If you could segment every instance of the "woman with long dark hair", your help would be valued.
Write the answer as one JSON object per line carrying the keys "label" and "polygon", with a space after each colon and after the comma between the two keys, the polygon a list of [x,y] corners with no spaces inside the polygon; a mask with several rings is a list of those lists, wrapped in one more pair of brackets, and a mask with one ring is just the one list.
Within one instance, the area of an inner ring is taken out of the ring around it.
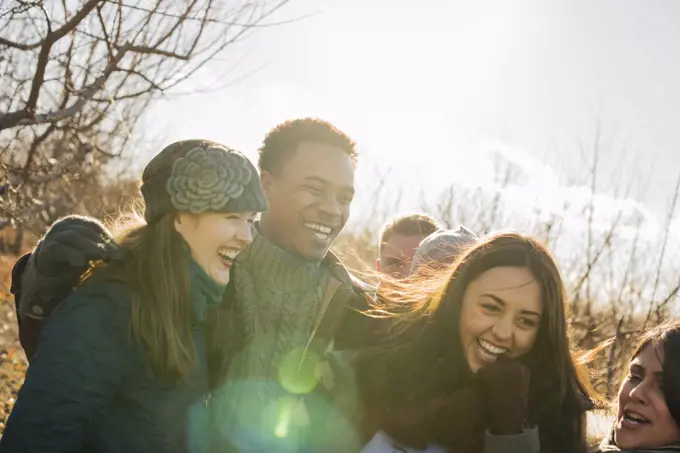
{"label": "woman with long dark hair", "polygon": [[122,250],[122,260],[95,264],[78,289],[61,302],[48,319],[0,443],[0,450],[10,452],[63,452],[86,451],[127,453],[209,451],[208,419],[205,407],[208,389],[205,322],[212,308],[219,304],[229,279],[232,260],[252,239],[251,226],[256,213],[266,209],[267,205],[255,167],[245,156],[217,143],[200,140],[176,142],[159,153],[143,171],[141,190],[145,204],[144,216],[130,225],[115,238]]}
{"label": "woman with long dark hair", "polygon": [[559,452],[582,453],[586,451],[585,414],[592,406],[586,376],[578,371],[569,343],[565,313],[565,289],[555,261],[547,249],[531,238],[517,234],[497,234],[472,246],[446,271],[429,273],[423,268],[406,284],[381,284],[381,302],[371,314],[392,318],[392,333],[387,345],[364,353],[357,365],[358,382],[363,393],[366,416],[365,426],[367,438],[378,432],[364,450],[371,451],[375,443],[391,444],[405,451],[423,450],[471,453],[478,451]]}
{"label": "woman with long dark hair", "polygon": [[618,393],[616,419],[612,432],[600,445],[600,452],[659,453],[673,451],[680,452],[680,323],[658,327],[645,334],[640,340],[632,355],[627,371]]}

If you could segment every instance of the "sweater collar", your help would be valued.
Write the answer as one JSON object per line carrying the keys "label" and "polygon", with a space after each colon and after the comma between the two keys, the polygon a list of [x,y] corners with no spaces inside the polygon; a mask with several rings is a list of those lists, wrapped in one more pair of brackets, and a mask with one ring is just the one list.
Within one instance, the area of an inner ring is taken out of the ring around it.
{"label": "sweater collar", "polygon": [[282,248],[272,243],[254,228],[252,244],[237,256],[235,260],[235,268],[238,273],[240,269],[246,270],[252,275],[257,275],[257,279],[271,288],[284,291],[289,290],[299,290],[316,286],[320,275],[322,261],[306,261],[288,252]]}

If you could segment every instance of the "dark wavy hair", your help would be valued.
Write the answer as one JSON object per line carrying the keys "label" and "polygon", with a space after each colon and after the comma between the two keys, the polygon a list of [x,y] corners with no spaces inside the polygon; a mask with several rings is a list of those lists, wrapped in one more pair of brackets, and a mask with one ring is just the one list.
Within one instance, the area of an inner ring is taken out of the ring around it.
{"label": "dark wavy hair", "polygon": [[499,267],[521,267],[530,270],[541,288],[543,314],[533,349],[519,359],[531,372],[529,403],[529,421],[540,426],[541,452],[587,452],[585,412],[593,407],[587,373],[578,367],[569,341],[565,309],[565,288],[554,258],[546,248],[531,238],[520,234],[505,233],[492,236],[471,247],[445,271],[421,272],[409,282],[384,281],[380,286],[380,296],[369,314],[373,316],[392,318],[391,337],[383,346],[364,353],[358,362],[357,377],[366,406],[377,413],[390,413],[396,408],[411,405],[415,402],[431,400],[470,387],[474,376],[465,357],[459,331],[462,301],[469,284],[486,271]]}

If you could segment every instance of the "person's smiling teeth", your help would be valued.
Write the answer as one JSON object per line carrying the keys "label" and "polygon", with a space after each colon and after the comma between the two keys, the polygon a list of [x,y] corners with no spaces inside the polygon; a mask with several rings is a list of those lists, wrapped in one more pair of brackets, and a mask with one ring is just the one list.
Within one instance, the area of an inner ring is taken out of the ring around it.
{"label": "person's smiling teeth", "polygon": [[224,248],[220,248],[217,252],[220,257],[226,261],[233,261],[238,254],[240,252],[237,250]]}
{"label": "person's smiling teeth", "polygon": [[307,228],[313,231],[318,238],[322,239],[326,239],[331,235],[332,229],[325,225],[319,223],[311,222],[307,222],[303,225]]}
{"label": "person's smiling teeth", "polygon": [[630,422],[637,424],[648,423],[650,422],[646,419],[646,418],[635,412],[630,411],[626,411],[625,413],[624,411],[624,418]]}
{"label": "person's smiling teeth", "polygon": [[478,349],[483,359],[487,361],[495,361],[499,356],[508,350],[505,348],[498,347],[488,342],[478,338]]}

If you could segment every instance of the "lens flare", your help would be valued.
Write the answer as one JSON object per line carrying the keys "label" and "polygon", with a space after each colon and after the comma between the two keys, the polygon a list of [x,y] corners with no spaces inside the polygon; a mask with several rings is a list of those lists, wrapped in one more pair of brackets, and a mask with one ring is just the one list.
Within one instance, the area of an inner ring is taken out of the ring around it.
{"label": "lens flare", "polygon": [[282,358],[278,368],[278,378],[279,382],[284,389],[291,394],[300,395],[308,394],[314,391],[322,376],[323,364],[317,353],[311,350],[306,351],[302,348],[296,348],[291,351]]}

